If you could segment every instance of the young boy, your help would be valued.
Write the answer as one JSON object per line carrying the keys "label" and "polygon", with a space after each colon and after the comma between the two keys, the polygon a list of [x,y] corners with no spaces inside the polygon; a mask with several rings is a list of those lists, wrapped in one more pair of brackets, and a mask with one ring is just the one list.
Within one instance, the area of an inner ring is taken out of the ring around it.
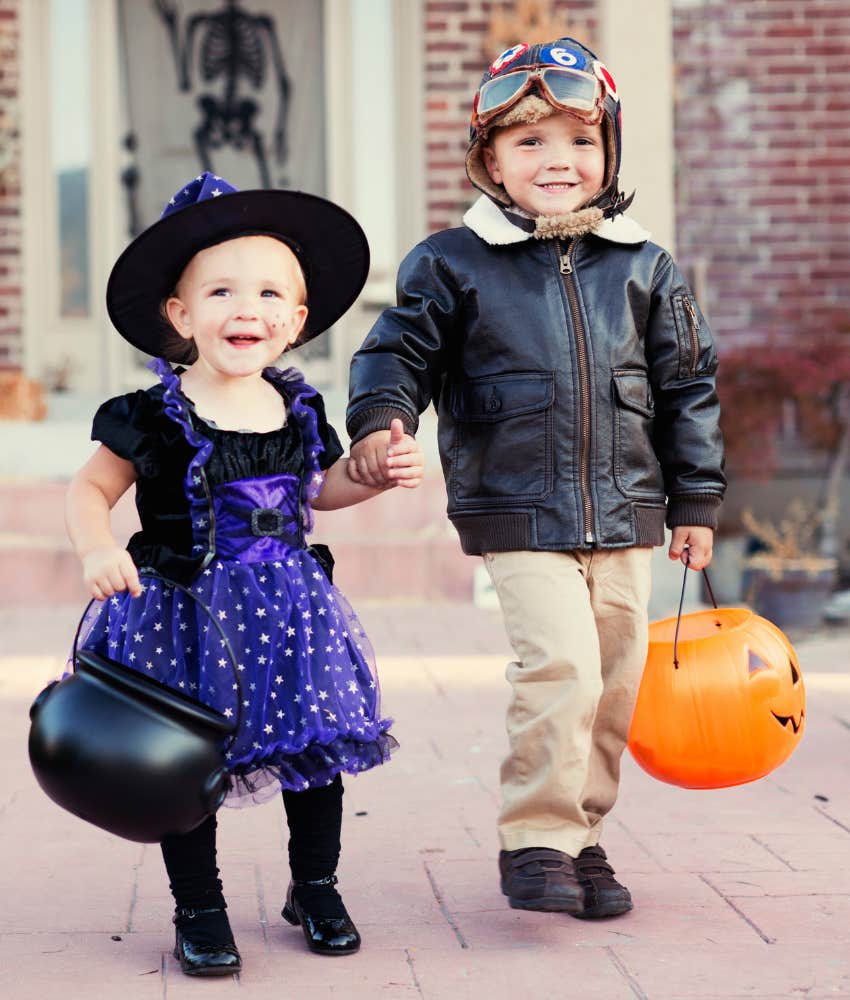
{"label": "young boy", "polygon": [[616,800],[620,764],[646,651],[651,547],[663,543],[665,522],[673,530],[669,555],[699,570],[710,562],[716,514],[726,488],[714,376],[717,363],[711,335],[682,276],[668,254],[622,212],[628,205],[618,190],[620,107],[614,79],[594,54],[570,37],[543,45],[516,45],[497,58],[482,79],[473,107],[467,174],[483,194],[464,217],[464,227],[435,234],[415,247],[400,266],[397,306],[384,311],[352,362],[348,428],[354,443],[348,474],[367,485],[384,481],[390,421],[396,417],[414,434],[420,414],[433,399],[439,415],[439,448],[448,491],[448,511],[466,553],[482,555],[496,589],[516,659],[506,671],[514,693],[507,717],[510,751],[501,771],[500,868],[502,889],[514,908],[559,911],[587,918],[620,915],[633,907],[629,891],[616,880],[599,841],[603,820]]}

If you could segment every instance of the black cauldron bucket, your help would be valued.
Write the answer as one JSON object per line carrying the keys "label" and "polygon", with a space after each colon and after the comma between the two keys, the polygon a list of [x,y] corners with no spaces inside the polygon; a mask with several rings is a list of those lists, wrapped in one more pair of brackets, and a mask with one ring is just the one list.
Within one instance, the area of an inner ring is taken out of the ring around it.
{"label": "black cauldron bucket", "polygon": [[[69,812],[115,835],[137,842],[159,842],[165,835],[187,833],[220,807],[230,783],[224,755],[228,736],[232,739],[240,725],[196,700],[91,650],[76,650],[80,631],[89,603],[75,635],[73,653],[74,673],[47,686],[36,698],[30,710],[29,758],[38,784],[51,799]],[[218,631],[233,667],[236,693],[240,709],[242,700],[235,657],[223,629],[207,607],[188,589],[156,574],[144,571],[189,596],[204,611]]]}

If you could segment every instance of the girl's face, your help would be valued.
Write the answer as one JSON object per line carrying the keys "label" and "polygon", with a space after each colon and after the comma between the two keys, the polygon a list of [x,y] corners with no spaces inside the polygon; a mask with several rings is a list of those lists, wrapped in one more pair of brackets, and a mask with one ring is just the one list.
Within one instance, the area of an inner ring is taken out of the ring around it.
{"label": "girl's face", "polygon": [[292,251],[280,241],[267,236],[247,236],[233,239],[200,251],[190,261],[180,278],[175,293],[165,304],[166,315],[180,336],[194,341],[202,364],[220,375],[237,378],[253,376],[274,363],[283,351],[297,339],[306,320],[305,285],[301,269]]}
{"label": "girl's face", "polygon": [[589,126],[563,111],[531,124],[522,123],[496,129],[490,141],[483,149],[484,162],[492,181],[503,186],[516,205],[532,215],[552,216],[573,212],[587,204],[601,189],[605,171],[605,149],[601,124]]}

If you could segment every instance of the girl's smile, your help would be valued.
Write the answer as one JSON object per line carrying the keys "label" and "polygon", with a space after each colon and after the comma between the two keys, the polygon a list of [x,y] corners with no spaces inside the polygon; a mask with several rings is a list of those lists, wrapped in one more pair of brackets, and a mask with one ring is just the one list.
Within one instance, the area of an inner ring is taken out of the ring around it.
{"label": "girl's smile", "polygon": [[304,279],[294,254],[283,242],[267,236],[246,236],[226,241],[201,251],[193,257],[181,276],[175,293],[166,304],[167,316],[179,335],[196,343],[199,357],[192,369],[199,368],[209,376],[241,379],[260,376],[264,368],[274,363],[287,347],[294,343],[302,329],[307,315]]}

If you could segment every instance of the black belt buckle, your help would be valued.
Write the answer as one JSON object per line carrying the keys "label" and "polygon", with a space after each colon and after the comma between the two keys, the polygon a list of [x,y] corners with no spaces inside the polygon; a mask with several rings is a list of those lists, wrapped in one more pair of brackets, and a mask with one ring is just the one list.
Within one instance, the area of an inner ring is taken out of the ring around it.
{"label": "black belt buckle", "polygon": [[282,511],[276,508],[264,508],[256,507],[251,512],[251,530],[253,535],[260,537],[280,537],[285,533],[284,528],[285,521]]}

